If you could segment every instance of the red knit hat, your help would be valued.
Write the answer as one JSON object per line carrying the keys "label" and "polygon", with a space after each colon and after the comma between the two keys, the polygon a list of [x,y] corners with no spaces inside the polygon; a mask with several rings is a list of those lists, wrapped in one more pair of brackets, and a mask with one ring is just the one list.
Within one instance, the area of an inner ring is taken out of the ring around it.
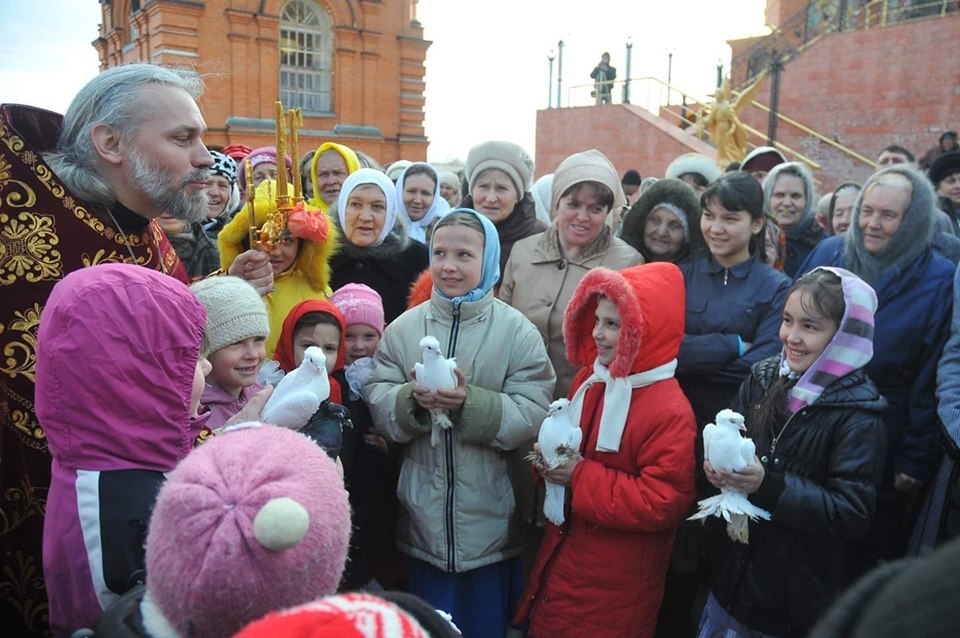
{"label": "red knit hat", "polygon": [[333,596],[287,610],[271,613],[259,620],[252,623],[237,634],[234,638],[274,638],[278,636],[289,638],[428,638],[429,636],[415,620],[392,603],[371,595],[355,593],[338,596]]}

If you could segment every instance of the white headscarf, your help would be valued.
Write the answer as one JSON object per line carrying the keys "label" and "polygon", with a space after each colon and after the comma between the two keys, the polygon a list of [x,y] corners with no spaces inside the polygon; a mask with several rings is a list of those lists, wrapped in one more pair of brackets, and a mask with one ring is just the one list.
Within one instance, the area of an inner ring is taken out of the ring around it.
{"label": "white headscarf", "polygon": [[346,206],[350,195],[355,188],[365,185],[377,185],[384,194],[386,199],[386,218],[377,241],[370,247],[380,245],[384,240],[397,222],[398,209],[394,183],[383,173],[374,169],[362,168],[349,175],[343,183],[337,202],[338,216],[340,225],[346,235]]}
{"label": "white headscarf", "polygon": [[[426,244],[426,230],[434,220],[441,218],[449,211],[449,205],[440,193],[440,185],[439,176],[435,168],[426,162],[413,162],[403,170],[396,183],[396,197],[398,208],[404,216],[407,223],[407,231],[410,238]],[[435,183],[433,200],[423,217],[419,220],[412,220],[406,210],[403,200],[403,193],[406,176],[411,169],[424,165],[432,172]]]}

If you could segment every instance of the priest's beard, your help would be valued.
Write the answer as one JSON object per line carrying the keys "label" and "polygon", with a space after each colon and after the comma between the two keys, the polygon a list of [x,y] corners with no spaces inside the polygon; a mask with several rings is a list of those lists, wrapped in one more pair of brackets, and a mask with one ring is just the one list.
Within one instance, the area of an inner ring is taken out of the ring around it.
{"label": "priest's beard", "polygon": [[172,176],[169,171],[151,163],[140,153],[132,150],[129,157],[131,164],[131,177],[137,183],[144,193],[158,209],[174,218],[183,220],[189,224],[206,220],[209,206],[205,188],[189,195],[187,185],[196,181],[205,181],[209,175],[209,170],[198,169],[187,174],[180,184],[174,185]]}

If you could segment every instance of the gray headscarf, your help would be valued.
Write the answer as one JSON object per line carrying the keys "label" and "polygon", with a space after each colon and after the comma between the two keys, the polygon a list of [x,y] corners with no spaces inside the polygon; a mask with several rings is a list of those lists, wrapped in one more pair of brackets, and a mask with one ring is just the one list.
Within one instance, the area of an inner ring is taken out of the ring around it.
{"label": "gray headscarf", "polygon": [[[930,246],[937,229],[936,204],[937,200],[932,185],[921,173],[902,164],[888,167],[873,174],[866,182],[856,201],[850,226],[844,238],[844,265],[868,283],[873,284],[891,269],[902,270],[923,254]],[[873,254],[867,252],[863,243],[863,237],[859,222],[863,198],[870,188],[891,174],[897,174],[907,179],[912,184],[912,196],[899,228],[883,249]]]}
{"label": "gray headscarf", "polygon": [[770,207],[770,203],[775,185],[779,177],[784,174],[791,175],[799,178],[804,183],[805,207],[799,221],[786,230],[788,238],[798,234],[801,229],[806,230],[807,225],[815,221],[815,210],[817,202],[817,196],[813,177],[810,171],[804,164],[797,162],[789,162],[773,167],[764,179],[763,185],[765,210],[773,217],[773,212]]}

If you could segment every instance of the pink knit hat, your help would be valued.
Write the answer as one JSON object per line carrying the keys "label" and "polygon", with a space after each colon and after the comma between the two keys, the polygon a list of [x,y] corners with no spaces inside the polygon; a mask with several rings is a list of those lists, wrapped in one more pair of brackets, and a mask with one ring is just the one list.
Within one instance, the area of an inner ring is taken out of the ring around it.
{"label": "pink knit hat", "polygon": [[311,601],[336,591],[345,564],[350,533],[350,511],[346,492],[335,464],[320,447],[298,432],[273,426],[251,424],[218,436],[190,453],[171,473],[159,493],[150,524],[146,544],[147,590],[142,607],[145,628],[154,636],[181,635],[214,638],[231,636],[245,625],[268,612]]}
{"label": "pink knit hat", "polygon": [[237,634],[235,638],[273,638],[279,636],[287,638],[400,638],[429,638],[429,634],[411,617],[395,605],[381,598],[365,594],[356,593],[330,597],[287,610],[272,613],[264,618],[253,623]]}
{"label": "pink knit hat", "polygon": [[350,283],[341,287],[330,297],[330,301],[339,308],[345,319],[347,326],[358,324],[370,326],[382,336],[384,327],[384,314],[382,298],[375,290],[363,284],[356,284]]}

